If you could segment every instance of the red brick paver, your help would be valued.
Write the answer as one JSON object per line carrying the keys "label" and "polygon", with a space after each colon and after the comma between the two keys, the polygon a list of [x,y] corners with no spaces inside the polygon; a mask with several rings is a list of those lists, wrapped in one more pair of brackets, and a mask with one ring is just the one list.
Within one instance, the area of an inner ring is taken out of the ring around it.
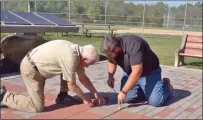
{"label": "red brick paver", "polygon": [[26,90],[26,88],[22,86],[13,84],[11,83],[5,82],[1,82],[1,85],[4,85],[7,89],[8,90],[12,92],[19,93],[25,92]]}
{"label": "red brick paver", "polygon": [[154,119],[151,117],[140,114],[138,114],[130,112],[122,111],[120,111],[108,117],[115,119]]}
{"label": "red brick paver", "polygon": [[98,114],[86,111],[84,112],[82,112],[73,116],[68,118],[69,119],[99,119],[103,118],[103,116]]}
{"label": "red brick paver", "polygon": [[0,108],[1,112],[1,114],[4,114],[9,113],[13,111],[14,111],[14,109],[8,108]]}
{"label": "red brick paver", "polygon": [[[29,113],[17,111],[13,109],[7,108],[1,108],[1,119],[18,119],[16,118],[23,119],[202,119],[202,71],[185,69],[186,68],[176,68],[172,67],[162,66],[162,76],[170,78],[171,83],[174,87],[174,95],[167,102],[165,106],[159,107],[155,107],[151,106],[146,103],[137,103],[134,105],[127,106],[122,109],[118,112],[117,106],[118,108],[116,94],[110,89],[106,83],[107,78],[107,74],[106,63],[101,63],[99,64],[93,65],[87,68],[86,71],[87,76],[88,76],[99,93],[100,91],[105,96],[109,96],[109,102],[107,105],[98,107],[91,108],[87,105],[82,104],[78,105],[69,106],[65,105],[59,105],[54,102],[60,90],[60,78],[61,77],[57,76],[46,81],[45,90],[45,108],[43,112],[39,113]],[[8,90],[10,91],[27,95],[26,89],[23,82],[22,78],[18,77],[12,77],[12,79],[1,79],[1,85],[5,85]],[[122,76],[122,69],[118,67],[115,76],[115,86],[116,92],[119,92],[120,80]],[[85,92],[90,93],[80,82],[77,82],[78,86]],[[69,91],[69,95],[76,95]]]}
{"label": "red brick paver", "polygon": [[157,116],[163,118],[175,110],[171,108],[168,108],[164,110],[157,114]]}
{"label": "red brick paver", "polygon": [[32,117],[32,119],[55,119],[59,118],[62,119],[67,118],[82,112],[86,111],[87,110],[91,108],[89,106],[84,104],[79,104],[81,105],[75,105],[67,107],[62,108],[58,108],[58,109],[47,112],[43,114],[43,113],[36,116]]}
{"label": "red brick paver", "polygon": [[23,117],[18,116],[12,113],[9,113],[1,115],[1,119],[23,119]]}
{"label": "red brick paver", "polygon": [[191,108],[188,108],[184,111],[187,112],[194,112],[198,109]]}

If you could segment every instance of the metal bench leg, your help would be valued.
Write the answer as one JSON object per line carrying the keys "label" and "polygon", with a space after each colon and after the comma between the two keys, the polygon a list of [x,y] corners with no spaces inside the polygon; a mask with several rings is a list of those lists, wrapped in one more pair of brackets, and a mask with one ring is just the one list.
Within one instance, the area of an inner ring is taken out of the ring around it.
{"label": "metal bench leg", "polygon": [[184,56],[179,56],[180,61],[180,65],[184,65],[185,64],[184,61]]}
{"label": "metal bench leg", "polygon": [[113,30],[111,30],[111,37],[113,37]]}
{"label": "metal bench leg", "polygon": [[179,66],[179,61],[180,61],[178,52],[176,52],[175,55],[175,62],[174,66],[177,67]]}
{"label": "metal bench leg", "polygon": [[86,37],[88,36],[88,30],[85,31]]}

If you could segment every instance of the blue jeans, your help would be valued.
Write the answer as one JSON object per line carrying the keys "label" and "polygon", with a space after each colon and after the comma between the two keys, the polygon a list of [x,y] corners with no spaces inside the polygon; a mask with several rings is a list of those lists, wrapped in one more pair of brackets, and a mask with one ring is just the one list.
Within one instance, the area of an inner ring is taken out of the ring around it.
{"label": "blue jeans", "polygon": [[[150,73],[150,75],[142,77],[138,80],[136,84],[127,94],[127,96],[125,102],[130,101],[128,100],[133,100],[146,98],[146,99],[150,105],[155,106],[159,106],[163,105],[166,100],[169,96],[170,95],[170,91],[168,85],[162,81],[161,74],[161,69],[160,67]],[[122,91],[122,89],[127,81],[128,77],[127,73],[124,72],[121,80],[121,84],[120,88]]]}

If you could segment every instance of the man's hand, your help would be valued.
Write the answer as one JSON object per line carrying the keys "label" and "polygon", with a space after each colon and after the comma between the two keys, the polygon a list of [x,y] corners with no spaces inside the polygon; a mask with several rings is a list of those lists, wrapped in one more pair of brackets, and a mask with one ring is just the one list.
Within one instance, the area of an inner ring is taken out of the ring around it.
{"label": "man's hand", "polygon": [[106,104],[106,102],[104,98],[104,97],[101,96],[97,93],[94,94],[94,95],[96,99],[97,101],[98,99],[98,105],[102,105]]}
{"label": "man's hand", "polygon": [[107,83],[109,87],[114,88],[114,84],[115,80],[114,77],[113,77],[116,70],[116,64],[108,61],[107,63],[108,69],[107,67],[108,71],[108,78]]}
{"label": "man's hand", "polygon": [[94,107],[98,105],[98,101],[96,99],[92,99],[88,101],[84,100],[83,99],[83,103],[89,105],[90,107]]}
{"label": "man's hand", "polygon": [[[113,76],[114,75],[109,75],[107,82],[108,86],[112,88],[114,88],[114,84],[115,80]],[[110,73],[109,72],[109,74],[110,74]]]}
{"label": "man's hand", "polygon": [[117,97],[118,101],[118,104],[123,104],[123,103],[126,98],[126,94],[125,94],[122,92],[120,92]]}

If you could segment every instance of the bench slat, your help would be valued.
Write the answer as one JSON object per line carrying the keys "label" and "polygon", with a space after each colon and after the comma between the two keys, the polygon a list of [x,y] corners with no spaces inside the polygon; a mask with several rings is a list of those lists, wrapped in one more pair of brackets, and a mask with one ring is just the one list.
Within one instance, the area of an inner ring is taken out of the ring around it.
{"label": "bench slat", "polygon": [[189,48],[201,49],[202,51],[202,44],[200,43],[187,42],[185,47],[186,49]]}
{"label": "bench slat", "polygon": [[188,35],[187,40],[187,42],[195,42],[202,43],[202,36],[192,36]]}
{"label": "bench slat", "polygon": [[184,56],[193,57],[202,58],[202,56],[200,55],[193,55],[180,53],[179,55]]}
{"label": "bench slat", "polygon": [[202,50],[198,49],[185,49],[183,53],[181,53],[182,55],[187,54],[185,55],[196,56],[202,56]]}

